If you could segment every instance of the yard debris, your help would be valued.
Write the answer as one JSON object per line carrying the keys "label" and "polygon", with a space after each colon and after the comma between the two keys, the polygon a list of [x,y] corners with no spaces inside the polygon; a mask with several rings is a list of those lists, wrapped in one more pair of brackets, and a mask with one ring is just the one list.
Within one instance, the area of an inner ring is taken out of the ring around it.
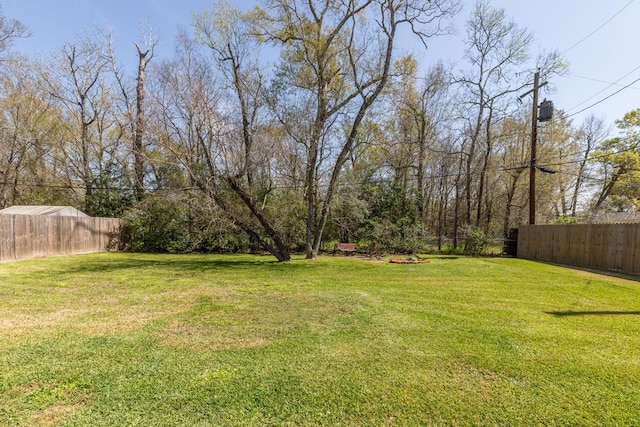
{"label": "yard debris", "polygon": [[401,264],[415,264],[428,263],[431,261],[426,259],[421,259],[415,256],[410,256],[406,258],[392,258],[390,259],[390,263]]}

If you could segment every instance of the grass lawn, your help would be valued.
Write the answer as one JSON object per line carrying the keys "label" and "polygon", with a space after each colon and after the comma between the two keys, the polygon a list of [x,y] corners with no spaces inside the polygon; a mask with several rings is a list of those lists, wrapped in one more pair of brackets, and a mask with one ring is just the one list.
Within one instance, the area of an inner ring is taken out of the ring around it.
{"label": "grass lawn", "polygon": [[581,425],[640,425],[640,282],[514,259],[490,258],[432,257],[429,264],[409,265],[370,262],[349,257],[324,257],[315,262],[300,260],[279,265],[271,257],[101,254],[43,259],[0,264],[0,426],[250,426]]}

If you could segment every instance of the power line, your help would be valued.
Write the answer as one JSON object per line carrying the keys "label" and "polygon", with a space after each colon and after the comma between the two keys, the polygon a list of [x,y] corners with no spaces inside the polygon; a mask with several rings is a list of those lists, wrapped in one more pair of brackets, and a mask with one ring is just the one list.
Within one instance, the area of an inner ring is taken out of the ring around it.
{"label": "power line", "polygon": [[[627,152],[636,152],[635,146],[609,153],[594,153],[585,159],[584,157],[560,162],[550,163],[545,163],[539,166],[546,167],[554,167],[585,162],[591,162],[608,158]],[[69,190],[83,190],[87,188],[83,185],[74,183],[64,184],[27,183],[21,181],[13,182],[15,181],[0,181],[0,186],[5,185],[13,185],[32,188],[64,189]],[[338,186],[347,187],[358,186],[370,184],[381,184],[393,182],[393,179],[383,178],[372,178],[353,182],[342,182]],[[430,180],[461,177],[465,175],[465,172],[456,171],[458,172],[436,173],[431,173],[424,176],[425,179]],[[530,167],[530,161],[526,161],[517,165],[489,168],[487,172],[504,172],[513,170],[526,169]],[[94,191],[110,191],[129,192],[134,190],[131,187],[105,186],[92,187]],[[165,191],[184,191],[193,189],[193,187],[172,188],[160,187],[155,188],[146,188],[145,191],[149,193],[153,193]],[[580,150],[565,154],[563,157],[583,156],[584,151]],[[293,189],[299,187],[292,185],[275,185],[272,189]],[[477,171],[471,171],[472,176],[479,176],[481,172]],[[327,187],[329,184],[318,184],[319,187]],[[630,137],[620,138],[623,142],[632,138],[628,138]],[[522,135],[518,133],[507,135],[508,136]],[[448,153],[455,155],[461,154],[459,153]],[[563,171],[564,175],[570,172]]]}
{"label": "power line", "polygon": [[[588,34],[563,52],[565,54],[588,39],[604,27],[631,5],[636,0],[631,0],[627,3],[613,15],[602,24]],[[640,81],[640,77],[629,84],[624,86],[615,92],[584,108],[574,113],[567,116],[567,118],[574,116],[590,109],[630,87],[637,82]],[[611,87],[617,85],[617,83],[637,70],[640,69],[640,65],[634,69],[605,88],[566,111],[570,111],[587,102]]]}
{"label": "power line", "polygon": [[[581,102],[568,109],[567,112],[569,112],[583,104],[594,98],[598,95],[604,92],[613,86],[616,86],[618,82],[619,82],[637,70],[640,69],[640,65],[627,73],[614,82],[609,84],[608,86]],[[628,85],[627,87],[631,86],[632,85]],[[618,85],[621,86],[623,85]]]}
{"label": "power line", "polygon": [[[608,87],[616,86],[620,87],[625,85],[619,84],[618,83],[621,79],[627,76],[639,68],[640,68],[640,66],[639,66],[631,72],[619,79],[615,82],[611,82],[593,78],[574,74],[569,74],[568,73],[567,78],[572,77],[580,79],[587,80],[599,83],[607,84],[610,86]],[[640,90],[640,88],[635,87],[631,87],[631,89]],[[571,108],[575,108],[577,106],[575,106]],[[565,77],[566,76],[561,76],[561,77]],[[605,88],[605,90],[607,89],[609,88]],[[567,110],[570,111],[571,109]],[[577,104],[580,105],[582,104]]]}
{"label": "power line", "polygon": [[621,13],[636,0],[631,0],[624,6],[612,16],[608,19],[602,24],[590,33],[571,46],[562,53],[565,54],[585,41],[605,26]]}
{"label": "power line", "polygon": [[578,111],[567,116],[567,118],[569,118],[581,113],[592,108],[597,105],[614,96],[633,85],[634,84],[640,81],[640,78],[639,78],[624,86],[618,90],[613,93],[586,107]]}

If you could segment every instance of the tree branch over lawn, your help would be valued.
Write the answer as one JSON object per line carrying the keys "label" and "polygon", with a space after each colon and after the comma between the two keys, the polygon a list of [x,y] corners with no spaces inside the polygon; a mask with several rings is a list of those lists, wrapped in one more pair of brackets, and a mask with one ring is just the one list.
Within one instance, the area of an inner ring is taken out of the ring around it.
{"label": "tree branch over lawn", "polygon": [[[312,259],[317,256],[333,198],[341,171],[352,151],[363,121],[387,84],[392,73],[392,66],[399,27],[405,23],[426,44],[426,38],[441,33],[440,22],[457,11],[458,5],[456,0],[422,2],[409,0],[387,1],[368,0],[328,1],[269,0],[265,2],[265,9],[257,8],[249,14],[255,25],[254,34],[281,49],[281,60],[274,84],[280,89],[274,92],[272,108],[289,134],[305,148],[306,160],[305,170],[306,232],[306,257]],[[286,123],[294,118],[305,121],[306,126],[291,126]]]}

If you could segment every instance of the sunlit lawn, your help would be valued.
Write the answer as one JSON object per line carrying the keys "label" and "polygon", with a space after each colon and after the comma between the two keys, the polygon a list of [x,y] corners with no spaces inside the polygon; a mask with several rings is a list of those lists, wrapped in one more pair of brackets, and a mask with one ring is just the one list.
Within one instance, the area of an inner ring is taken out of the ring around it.
{"label": "sunlit lawn", "polygon": [[300,259],[282,265],[265,256],[192,256],[100,254],[0,264],[0,426],[213,426],[558,425],[640,425],[640,283],[517,259],[434,257],[425,265],[399,265],[352,258],[324,257],[315,262]]}

